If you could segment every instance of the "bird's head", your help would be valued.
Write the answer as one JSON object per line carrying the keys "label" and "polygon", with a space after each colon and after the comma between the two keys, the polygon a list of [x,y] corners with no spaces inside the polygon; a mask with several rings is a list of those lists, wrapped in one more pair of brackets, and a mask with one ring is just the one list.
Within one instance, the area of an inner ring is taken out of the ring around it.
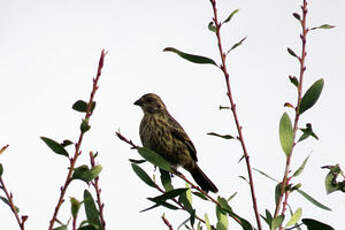
{"label": "bird's head", "polygon": [[166,106],[158,95],[151,93],[150,93],[143,95],[141,98],[136,101],[135,101],[134,105],[137,105],[141,107],[145,114],[151,114],[158,113],[166,111]]}

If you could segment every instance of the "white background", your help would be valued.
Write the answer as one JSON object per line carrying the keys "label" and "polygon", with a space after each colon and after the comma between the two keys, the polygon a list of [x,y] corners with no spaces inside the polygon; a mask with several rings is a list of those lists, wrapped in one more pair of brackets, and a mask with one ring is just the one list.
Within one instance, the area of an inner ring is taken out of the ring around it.
{"label": "white background", "polygon": [[[245,162],[238,164],[242,151],[237,141],[229,141],[206,135],[210,131],[235,135],[236,131],[230,111],[218,110],[218,105],[228,105],[223,74],[213,66],[192,64],[171,53],[161,52],[166,47],[171,46],[187,52],[208,56],[220,62],[214,34],[206,29],[212,15],[210,1],[152,1],[79,0],[41,1],[2,0],[0,4],[0,78],[1,82],[0,145],[10,144],[8,150],[0,156],[4,169],[3,178],[22,214],[29,215],[25,229],[46,229],[67,173],[68,160],[51,152],[39,137],[46,136],[59,141],[66,139],[77,140],[82,115],[70,108],[77,99],[88,100],[101,49],[105,48],[109,53],[106,57],[104,69],[96,96],[97,106],[90,123],[92,128],[86,135],[82,146],[83,154],[77,165],[88,163],[88,151],[99,151],[97,160],[103,167],[100,180],[108,229],[168,229],[159,218],[164,211],[175,228],[189,216],[182,211],[172,212],[159,208],[142,214],[138,211],[153,205],[146,198],[160,194],[141,182],[132,171],[127,158],[139,159],[138,154],[113,135],[118,130],[139,145],[138,127],[143,112],[132,103],[144,93],[155,92],[161,96],[171,113],[183,126],[198,150],[199,164],[220,189],[219,195],[227,197],[235,192],[239,193],[230,203],[235,211],[255,224],[248,184],[237,176],[246,175]],[[230,1],[218,0],[219,16],[224,19],[235,8],[241,9],[231,22],[223,27],[223,44],[227,48],[247,35],[247,40],[228,57],[232,88],[252,165],[278,179],[283,175],[285,156],[280,146],[278,134],[278,123],[285,110],[293,117],[293,110],[282,107],[285,102],[296,103],[296,88],[288,81],[288,75],[298,73],[298,62],[286,53],[287,46],[300,53],[299,24],[290,14],[297,12],[302,1],[293,0]],[[342,0],[327,1],[310,1],[308,25],[334,24],[338,27],[329,31],[318,30],[309,34],[307,48],[307,70],[305,76],[305,89],[322,76],[325,80],[325,86],[318,104],[301,116],[300,124],[303,128],[307,122],[311,123],[320,140],[308,139],[295,148],[291,170],[296,169],[307,156],[311,156],[303,174],[291,182],[303,184],[302,189],[326,205],[332,208],[333,212],[321,210],[297,194],[291,194],[289,201],[294,209],[303,207],[303,217],[318,219],[331,225],[336,229],[342,229],[345,210],[344,193],[337,192],[326,196],[324,181],[327,171],[319,168],[324,165],[339,163],[345,168],[344,153],[344,116],[345,4]],[[255,184],[260,213],[267,209],[273,212],[275,183],[254,172]],[[69,188],[59,219],[65,223],[70,215],[69,195],[81,200],[85,184],[77,180]],[[0,203],[0,229],[18,229],[14,216],[5,205]],[[205,205],[195,197],[194,204],[200,209],[199,216],[209,213],[212,224],[216,223],[213,205]],[[172,180],[176,187],[185,185],[177,177]],[[151,175],[154,169],[146,163],[145,170]],[[231,229],[241,229],[238,225],[231,222]],[[71,155],[74,147],[68,147]]]}

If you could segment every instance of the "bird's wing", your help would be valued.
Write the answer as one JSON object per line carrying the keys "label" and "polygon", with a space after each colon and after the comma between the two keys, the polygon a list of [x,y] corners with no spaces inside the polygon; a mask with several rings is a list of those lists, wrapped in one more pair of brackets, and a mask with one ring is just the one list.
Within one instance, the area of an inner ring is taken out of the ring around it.
{"label": "bird's wing", "polygon": [[188,149],[193,160],[197,161],[197,152],[192,142],[180,124],[169,114],[168,119],[169,128],[172,135],[172,136],[181,141],[186,145]]}

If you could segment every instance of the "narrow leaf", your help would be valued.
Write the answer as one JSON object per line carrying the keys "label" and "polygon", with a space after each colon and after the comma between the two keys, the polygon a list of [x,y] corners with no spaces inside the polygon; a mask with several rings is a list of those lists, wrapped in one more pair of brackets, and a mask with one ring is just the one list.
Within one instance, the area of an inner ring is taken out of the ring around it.
{"label": "narrow leaf", "polygon": [[294,225],[298,222],[302,215],[302,209],[300,208],[298,208],[294,214],[293,214],[288,222],[285,227],[286,228],[290,226]]}
{"label": "narrow leaf", "polygon": [[320,79],[317,81],[307,90],[302,99],[301,102],[299,109],[299,113],[301,114],[312,107],[317,101],[321,94],[323,87],[324,83],[324,79]]}
{"label": "narrow leaf", "polygon": [[282,148],[286,155],[287,157],[290,153],[292,148],[293,142],[293,133],[291,121],[287,113],[284,113],[280,121],[279,130],[280,140]]}
{"label": "narrow leaf", "polygon": [[314,27],[309,30],[323,29],[332,29],[336,27],[334,25],[324,24],[316,27]]}
{"label": "narrow leaf", "polygon": [[292,49],[288,48],[287,49],[288,53],[292,56],[298,58],[298,57]]}
{"label": "narrow leaf", "polygon": [[[72,109],[73,109],[79,112],[87,112],[87,105],[88,105],[85,101],[81,100],[79,100],[73,104]],[[93,102],[91,108],[91,112],[93,111],[96,105],[96,102]]]}
{"label": "narrow leaf", "polygon": [[308,230],[335,230],[334,228],[326,224],[313,219],[308,218],[304,218],[303,220],[302,218],[302,222],[307,226]]}
{"label": "narrow leaf", "polygon": [[300,21],[300,19],[301,19],[299,14],[297,13],[293,13],[292,15],[298,20]]}
{"label": "narrow leaf", "polygon": [[224,20],[223,24],[229,22],[235,14],[239,12],[239,9],[234,9],[236,10],[232,11],[230,15]]}
{"label": "narrow leaf", "polygon": [[234,137],[230,135],[221,135],[213,132],[210,132],[206,134],[208,135],[220,137],[226,139],[234,139]]}
{"label": "narrow leaf", "polygon": [[64,147],[55,141],[49,138],[45,137],[41,137],[41,138],[52,151],[58,154],[63,155],[69,157],[69,156],[68,152],[64,149]]}
{"label": "narrow leaf", "polygon": [[139,178],[148,185],[155,188],[156,186],[152,179],[148,175],[141,167],[135,164],[131,164],[132,168]]}
{"label": "narrow leaf", "polygon": [[298,88],[299,84],[299,82],[298,80],[295,76],[291,77],[293,76],[289,76],[290,81],[292,84]]}
{"label": "narrow leaf", "polygon": [[[67,230],[67,226],[66,225],[62,225],[62,226],[57,227],[52,230]],[[78,230],[79,230],[79,229],[78,228]]]}
{"label": "narrow leaf", "polygon": [[173,190],[173,187],[171,183],[171,178],[170,173],[162,169],[160,169],[160,174],[161,172],[160,179],[161,177],[161,182],[163,186],[167,192]]}
{"label": "narrow leaf", "polygon": [[227,52],[227,54],[231,52],[229,51],[231,51],[240,46],[241,44],[242,46],[242,43],[248,38],[246,37],[243,38],[238,42],[233,45]]}
{"label": "narrow leaf", "polygon": [[264,172],[258,169],[254,168],[252,169],[258,172],[264,176],[276,182],[278,182],[278,180],[270,176]]}
{"label": "narrow leaf", "polygon": [[282,184],[280,183],[278,183],[275,188],[275,202],[276,206],[279,200],[279,198],[281,194],[282,188]]}
{"label": "narrow leaf", "polygon": [[[8,199],[2,196],[0,196],[0,200],[1,200],[12,209],[12,208],[8,200],[6,200]],[[15,210],[18,214],[19,212],[20,211],[18,207],[15,206],[15,207],[16,210]]]}
{"label": "narrow leaf", "polygon": [[211,230],[211,227],[209,219],[207,213],[205,213],[205,222],[207,229],[207,230]]}
{"label": "narrow leaf", "polygon": [[183,193],[185,193],[187,189],[185,188],[179,188],[181,189],[176,189],[165,193],[165,194],[152,198],[148,198],[152,201],[156,202],[163,201],[167,201],[165,200],[171,199],[182,194]]}
{"label": "narrow leaf", "polygon": [[284,216],[280,215],[274,218],[273,219],[271,223],[271,228],[269,229],[274,230],[275,230],[280,226],[281,226],[282,223],[284,219]]}
{"label": "narrow leaf", "polygon": [[61,146],[65,147],[70,145],[74,143],[73,142],[69,140],[64,140],[61,144]]}
{"label": "narrow leaf", "polygon": [[217,221],[216,229],[219,230],[227,230],[228,228],[228,218],[226,214],[222,212],[220,207],[217,204],[216,209],[216,214],[218,222]]}
{"label": "narrow leaf", "polygon": [[204,200],[208,200],[208,199],[203,193],[197,192],[192,192],[193,194]]}
{"label": "narrow leaf", "polygon": [[0,178],[2,176],[3,172],[3,167],[1,163],[0,164]]}
{"label": "narrow leaf", "polygon": [[71,207],[71,211],[73,218],[76,218],[78,214],[80,206],[81,205],[79,201],[73,197],[70,197]]}
{"label": "narrow leaf", "polygon": [[212,64],[217,66],[217,65],[212,59],[202,56],[185,53],[176,49],[172,47],[168,47],[163,50],[164,52],[169,51],[175,53],[184,59],[185,59],[191,62],[199,64]]}
{"label": "narrow leaf", "polygon": [[97,209],[93,198],[91,194],[88,190],[85,189],[84,192],[84,203],[85,211],[88,222],[97,225],[95,226],[100,226],[99,213]]}
{"label": "narrow leaf", "polygon": [[85,133],[86,132],[91,128],[89,124],[88,123],[88,119],[82,119],[82,124],[81,122],[80,129],[82,133]]}
{"label": "narrow leaf", "polygon": [[295,177],[301,174],[303,171],[308,160],[310,156],[308,156],[303,162],[299,168],[294,172],[293,177]]}
{"label": "narrow leaf", "polygon": [[327,194],[329,194],[338,190],[340,190],[340,187],[336,180],[338,174],[336,174],[331,171],[327,174],[327,175],[325,179],[325,185]]}
{"label": "narrow leaf", "polygon": [[167,171],[171,172],[172,170],[169,162],[167,161],[162,157],[158,154],[147,148],[143,147],[139,147],[138,149],[138,153],[145,159],[155,165]]}
{"label": "narrow leaf", "polygon": [[216,32],[216,28],[213,21],[211,21],[210,23],[209,21],[208,28],[211,32]]}
{"label": "narrow leaf", "polygon": [[139,160],[133,159],[129,159],[130,162],[136,164],[140,164],[146,162],[146,160]]}
{"label": "narrow leaf", "polygon": [[318,207],[325,210],[332,211],[331,209],[317,201],[309,195],[303,191],[301,190],[295,190],[299,193],[305,198],[313,204]]}

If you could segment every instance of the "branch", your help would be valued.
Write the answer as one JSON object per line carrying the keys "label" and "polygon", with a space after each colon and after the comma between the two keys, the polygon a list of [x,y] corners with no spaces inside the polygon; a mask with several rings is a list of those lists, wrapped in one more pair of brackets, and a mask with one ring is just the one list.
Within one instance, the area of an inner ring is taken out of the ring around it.
{"label": "branch", "polygon": [[226,60],[226,55],[223,50],[220,32],[221,30],[222,23],[219,22],[217,12],[216,4],[216,0],[210,0],[213,10],[214,15],[213,19],[216,29],[216,34],[218,45],[218,47],[221,58],[222,63],[220,68],[224,75],[226,83],[227,91],[227,95],[229,99],[233,116],[235,121],[238,134],[238,138],[241,144],[243,151],[246,163],[249,180],[249,182],[251,193],[253,206],[256,220],[258,229],[261,230],[262,228],[257,204],[254,187],[254,184],[250,162],[249,155],[247,151],[242,132],[242,126],[240,125],[236,109],[236,105],[233,98],[231,89],[230,84],[230,80],[229,73],[227,69]]}
{"label": "branch", "polygon": [[[308,11],[307,8],[307,1],[303,0],[303,5],[301,6],[302,12],[302,18],[300,21],[302,32],[300,36],[302,45],[301,55],[302,56],[298,58],[300,66],[299,81],[298,90],[297,105],[295,109],[295,116],[293,130],[293,144],[289,155],[288,155],[286,160],[284,176],[282,182],[282,187],[280,195],[275,210],[274,217],[278,216],[278,215],[283,197],[289,182],[288,174],[290,170],[290,163],[293,151],[296,144],[296,135],[298,128],[298,123],[300,115],[299,110],[302,98],[302,90],[304,73],[306,69],[305,63],[306,51],[306,42],[307,34],[309,31],[306,25],[306,16]],[[284,215],[285,210],[284,207],[281,214]],[[285,201],[287,203],[287,196]],[[287,192],[286,196],[289,194]]]}
{"label": "branch", "polygon": [[[52,230],[53,228],[55,220],[56,222],[57,215],[61,206],[64,201],[64,197],[67,189],[71,181],[73,171],[77,160],[81,152],[80,148],[83,140],[84,132],[81,131],[79,136],[78,141],[75,145],[75,151],[74,155],[70,160],[70,164],[68,173],[64,184],[60,189],[60,196],[54,211],[52,219],[50,221],[49,228],[47,229]],[[104,58],[107,53],[103,50],[102,50],[100,58],[96,77],[94,78],[93,79],[93,87],[91,92],[87,109],[84,120],[88,123],[90,118],[92,114],[92,103],[94,99],[95,94],[98,88],[97,84],[99,79],[101,75],[101,73],[104,63]]]}
{"label": "branch", "polygon": [[[105,230],[106,229],[105,227],[106,223],[105,222],[103,209],[104,207],[104,203],[102,203],[100,193],[101,195],[101,191],[102,191],[98,184],[99,180],[99,176],[97,176],[91,183],[94,188],[96,192],[97,200],[97,204],[99,209],[99,213],[101,225],[103,228],[101,229]],[[91,151],[90,154],[90,162],[93,169],[95,166],[95,156]]]}
{"label": "branch", "polygon": [[164,213],[161,218],[162,218],[163,222],[168,226],[169,230],[173,230],[173,228],[169,221],[168,221],[164,215]]}

